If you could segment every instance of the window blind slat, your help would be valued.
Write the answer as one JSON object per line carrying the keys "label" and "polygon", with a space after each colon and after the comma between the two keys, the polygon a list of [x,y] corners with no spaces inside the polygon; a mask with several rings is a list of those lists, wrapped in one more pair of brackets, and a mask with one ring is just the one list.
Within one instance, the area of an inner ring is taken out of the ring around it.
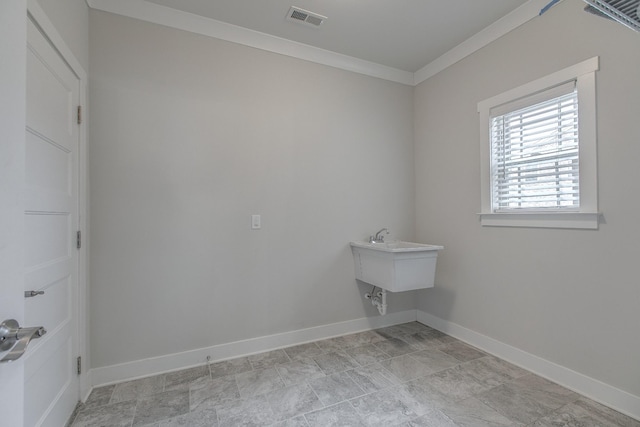
{"label": "window blind slat", "polygon": [[[556,178],[553,174],[548,174],[546,178],[552,177],[552,179],[540,179],[535,181],[537,185],[545,184],[549,182],[562,182],[564,186],[571,184],[575,185],[580,183],[578,179],[570,178]],[[525,176],[523,177],[518,176],[516,177],[510,177],[514,183],[507,183],[500,185],[496,186],[497,190],[504,188],[511,188],[515,187],[519,188],[523,181],[531,178]],[[532,186],[535,184],[531,184]]]}
{"label": "window blind slat", "polygon": [[[576,189],[572,191],[565,191],[566,186],[556,183],[555,185],[551,185],[538,188],[537,186],[535,189],[536,195],[549,194],[549,195],[554,194],[558,191],[563,190],[562,194],[579,194]],[[515,186],[506,187],[499,190],[499,194],[503,195],[507,195],[518,191],[519,187]],[[551,192],[553,189],[553,193]]]}
{"label": "window blind slat", "polygon": [[554,162],[566,162],[569,160],[577,160],[579,151],[576,147],[576,149],[564,150],[554,155],[554,153],[540,153],[539,155],[531,156],[514,156],[510,159],[506,156],[501,156],[498,160],[496,167],[500,168],[523,167],[527,165]]}
{"label": "window blind slat", "polygon": [[542,121],[564,116],[569,117],[577,108],[577,104],[567,104],[569,105],[556,106],[554,110],[547,110],[535,115],[512,114],[500,117],[504,127],[508,127],[512,126],[523,127],[533,126]]}
{"label": "window blind slat", "polygon": [[559,130],[557,124],[541,126],[529,130],[521,129],[513,130],[509,129],[499,132],[494,132],[494,136],[500,136],[511,145],[517,145],[523,143],[539,142],[541,136],[546,136],[550,138],[556,137],[558,135],[566,135],[575,137],[575,133],[577,133],[577,122],[574,124],[567,125],[563,124]]}
{"label": "window blind slat", "polygon": [[540,199],[567,200],[576,200],[580,197],[578,193],[563,193],[559,195],[549,192],[545,193],[541,192],[537,194],[522,194],[516,191],[510,192],[504,192],[500,194],[501,198],[501,203],[513,201],[523,201],[535,198],[534,202],[535,201]]}

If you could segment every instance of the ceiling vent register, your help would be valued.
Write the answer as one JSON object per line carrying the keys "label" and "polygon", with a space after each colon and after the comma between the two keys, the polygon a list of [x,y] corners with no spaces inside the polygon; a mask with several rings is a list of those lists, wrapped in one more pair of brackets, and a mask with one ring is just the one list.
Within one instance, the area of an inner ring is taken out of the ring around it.
{"label": "ceiling vent register", "polygon": [[583,0],[590,5],[585,9],[591,12],[598,12],[636,31],[640,31],[640,0]]}
{"label": "ceiling vent register", "polygon": [[289,21],[300,23],[306,25],[317,28],[321,26],[323,22],[327,19],[327,17],[292,6],[289,10],[286,19]]}

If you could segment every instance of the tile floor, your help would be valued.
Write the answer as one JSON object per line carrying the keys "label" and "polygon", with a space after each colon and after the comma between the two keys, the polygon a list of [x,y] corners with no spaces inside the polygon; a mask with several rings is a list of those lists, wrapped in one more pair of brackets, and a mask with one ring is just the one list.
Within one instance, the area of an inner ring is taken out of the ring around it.
{"label": "tile floor", "polygon": [[306,426],[452,426],[613,426],[640,427],[640,423],[562,387],[476,349],[429,327],[415,322],[381,329],[315,342],[95,389],[79,410],[71,427],[100,426],[136,427],[207,426],[278,426],[285,427]]}

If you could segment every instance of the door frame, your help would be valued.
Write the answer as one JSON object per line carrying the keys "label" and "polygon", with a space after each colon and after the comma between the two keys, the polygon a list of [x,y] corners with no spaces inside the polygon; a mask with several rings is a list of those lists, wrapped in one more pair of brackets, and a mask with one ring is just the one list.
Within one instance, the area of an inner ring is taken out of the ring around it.
{"label": "door frame", "polygon": [[[2,97],[0,104],[0,127],[3,133],[0,137],[0,219],[0,292],[2,292],[0,303],[0,321],[13,318],[22,323],[24,319],[24,276],[23,272],[24,256],[24,221],[23,188],[25,180],[25,167],[24,163],[25,151],[26,99],[26,20],[26,4],[21,0],[0,1],[0,54],[3,58],[0,62],[0,93]],[[3,424],[19,426],[23,424],[24,390],[24,363],[19,360],[12,363],[0,365],[0,411],[3,415]]]}
{"label": "door frame", "polygon": [[42,31],[79,80],[80,87],[79,100],[82,112],[79,130],[78,173],[78,217],[79,228],[82,234],[82,244],[78,254],[78,288],[77,297],[78,305],[77,310],[78,334],[76,338],[78,346],[78,354],[82,359],[82,371],[79,378],[79,396],[81,401],[85,401],[92,388],[90,372],[87,368],[90,364],[88,320],[88,283],[89,277],[88,254],[89,233],[87,228],[88,220],[88,188],[87,125],[89,117],[87,103],[87,85],[88,77],[86,72],[54,26],[36,0],[27,0],[27,15],[25,19],[31,18]]}

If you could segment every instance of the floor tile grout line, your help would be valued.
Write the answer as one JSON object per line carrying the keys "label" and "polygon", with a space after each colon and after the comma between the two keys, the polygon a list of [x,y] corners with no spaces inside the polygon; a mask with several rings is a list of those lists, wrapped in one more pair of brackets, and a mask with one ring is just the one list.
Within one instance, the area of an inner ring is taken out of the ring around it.
{"label": "floor tile grout line", "polygon": [[137,399],[133,410],[133,415],[131,419],[130,426],[131,427],[133,427],[133,424],[135,420],[135,417],[137,413]]}
{"label": "floor tile grout line", "polygon": [[320,398],[317,393],[309,383],[308,379],[306,382],[306,385],[310,388],[312,392],[316,397],[321,404],[322,404],[323,408],[324,409],[328,406],[324,404]]}
{"label": "floor tile grout line", "polygon": [[275,365],[274,368],[278,377],[284,386],[285,389],[287,386],[287,385],[278,368],[279,365]]}

